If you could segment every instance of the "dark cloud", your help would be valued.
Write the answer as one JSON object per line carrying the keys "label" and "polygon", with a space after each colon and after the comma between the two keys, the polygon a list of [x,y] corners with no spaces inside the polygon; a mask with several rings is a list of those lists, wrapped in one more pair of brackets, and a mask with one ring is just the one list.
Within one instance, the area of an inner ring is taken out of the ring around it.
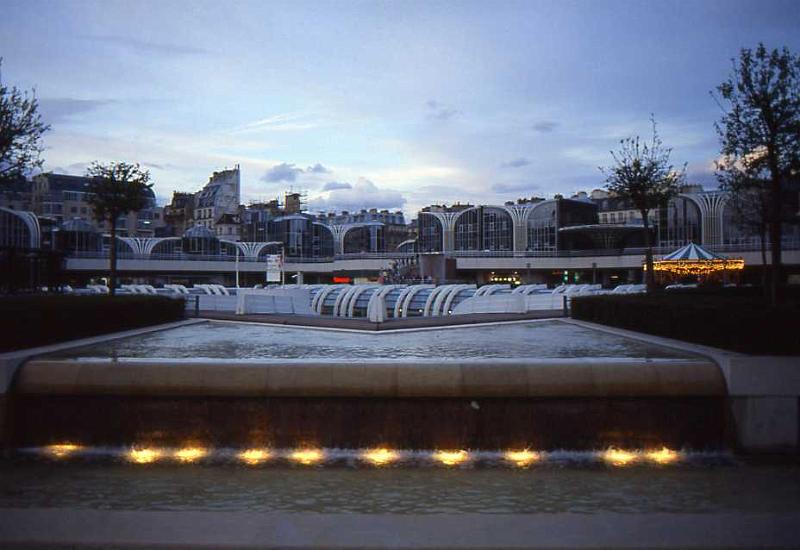
{"label": "dark cloud", "polygon": [[316,165],[310,166],[306,169],[307,174],[308,173],[320,173],[318,174],[330,173],[330,170],[325,167],[319,163],[314,164]]}
{"label": "dark cloud", "polygon": [[272,167],[262,176],[261,180],[267,182],[292,182],[296,181],[298,174],[303,173],[302,169],[297,167],[293,164],[287,163],[282,163]]}
{"label": "dark cloud", "polygon": [[536,131],[542,133],[550,133],[554,131],[558,127],[558,123],[554,121],[545,121],[536,122],[532,127]]}
{"label": "dark cloud", "polygon": [[341,189],[352,189],[352,184],[345,182],[338,182],[332,181],[324,184],[321,191],[331,191]]}
{"label": "dark cloud", "polygon": [[429,100],[425,103],[428,109],[427,114],[428,119],[444,121],[450,120],[459,114],[459,111],[451,107],[445,105],[435,100]]}
{"label": "dark cloud", "polygon": [[44,98],[39,100],[39,106],[42,118],[46,124],[56,123],[83,113],[89,112],[114,102],[110,100],[96,100],[65,98]]}
{"label": "dark cloud", "polygon": [[502,164],[502,167],[518,168],[529,165],[531,163],[529,159],[522,157],[511,160],[511,161]]}
{"label": "dark cloud", "polygon": [[536,189],[536,185],[529,183],[519,182],[517,183],[496,183],[491,186],[492,191],[499,193],[529,193]]}
{"label": "dark cloud", "polygon": [[89,35],[82,38],[92,41],[104,43],[122,47],[134,52],[144,54],[188,55],[205,54],[207,50],[195,47],[176,44],[167,44],[150,42],[128,37],[109,35]]}

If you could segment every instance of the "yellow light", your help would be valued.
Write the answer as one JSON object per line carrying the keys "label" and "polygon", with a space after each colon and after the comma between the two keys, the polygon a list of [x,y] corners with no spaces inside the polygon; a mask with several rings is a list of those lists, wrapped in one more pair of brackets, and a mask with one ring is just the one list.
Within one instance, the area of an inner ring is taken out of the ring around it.
{"label": "yellow light", "polygon": [[506,459],[520,467],[527,466],[537,461],[541,458],[540,453],[531,451],[527,450],[515,451],[508,451],[504,454]]}
{"label": "yellow light", "polygon": [[678,460],[680,456],[678,452],[669,449],[665,447],[663,447],[659,450],[650,451],[646,453],[646,457],[650,460],[656,462],[660,464],[668,464]]}
{"label": "yellow light", "polygon": [[[700,275],[723,271],[731,271],[742,270],[744,267],[744,259],[726,259],[724,260],[656,260],[653,267],[655,272],[667,272],[682,275]],[[646,264],[644,268],[646,271]]]}
{"label": "yellow light", "polygon": [[615,466],[624,466],[634,461],[637,457],[636,453],[611,448],[603,453],[602,457],[604,461]]}
{"label": "yellow light", "polygon": [[324,454],[321,450],[315,449],[304,449],[293,451],[289,456],[290,460],[306,465],[309,465],[320,461],[324,458]]}
{"label": "yellow light", "polygon": [[464,450],[460,450],[458,451],[438,451],[434,453],[433,458],[442,463],[449,466],[456,465],[464,462],[469,459],[469,454]]}
{"label": "yellow light", "polygon": [[238,455],[239,459],[249,465],[256,465],[269,459],[271,455],[268,450],[260,449],[250,449],[243,451]]}
{"label": "yellow light", "polygon": [[175,452],[175,458],[182,462],[189,463],[194,462],[201,459],[207,455],[207,450],[203,448],[195,447],[187,447],[179,450]]}
{"label": "yellow light", "polygon": [[162,452],[157,449],[142,448],[144,449],[132,449],[128,452],[127,457],[129,461],[139,464],[146,464],[151,463],[157,460],[162,456]]}
{"label": "yellow light", "polygon": [[361,456],[361,458],[376,465],[384,465],[397,460],[399,456],[397,452],[384,448],[366,450]]}
{"label": "yellow light", "polygon": [[76,444],[66,443],[64,444],[58,444],[50,445],[46,447],[48,453],[52,456],[56,458],[64,458],[83,448],[81,446]]}

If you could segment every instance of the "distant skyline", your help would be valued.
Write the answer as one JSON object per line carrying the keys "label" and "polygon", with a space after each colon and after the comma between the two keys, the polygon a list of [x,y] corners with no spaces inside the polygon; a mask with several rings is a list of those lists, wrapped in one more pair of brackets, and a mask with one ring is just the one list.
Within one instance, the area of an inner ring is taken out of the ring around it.
{"label": "distant skyline", "polygon": [[716,187],[712,166],[720,148],[713,125],[722,112],[709,93],[727,77],[740,48],[764,44],[800,52],[800,5],[799,1],[443,2],[153,2],[4,0],[0,22],[0,53],[4,83],[37,91],[45,121],[53,127],[45,138],[45,169],[80,175],[93,160],[139,162],[151,171],[157,197],[168,201],[174,190],[193,191],[204,185],[213,171],[241,164],[243,202],[274,198],[291,188],[308,192],[311,210],[377,208],[402,209],[409,217],[426,204],[447,202],[497,203],[533,195],[570,194],[603,186],[598,166],[607,165],[621,138],[649,134],[649,115],[653,113],[676,166],[687,162],[690,182]]}

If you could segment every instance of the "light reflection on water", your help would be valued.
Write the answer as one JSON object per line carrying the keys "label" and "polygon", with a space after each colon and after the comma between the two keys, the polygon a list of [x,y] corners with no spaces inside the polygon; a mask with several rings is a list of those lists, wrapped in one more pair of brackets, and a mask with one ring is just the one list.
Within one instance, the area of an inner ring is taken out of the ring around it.
{"label": "light reflection on water", "polygon": [[454,328],[400,333],[365,334],[325,331],[306,328],[286,328],[247,324],[208,323],[177,328],[62,352],[53,356],[68,358],[110,357],[119,358],[146,358],[151,357],[174,358],[256,359],[282,358],[287,359],[337,358],[358,359],[441,358],[441,349],[458,350],[458,358],[550,358],[603,357],[671,358],[687,356],[674,350],[646,344],[633,340],[556,321],[544,321],[519,324]]}
{"label": "light reflection on water", "polygon": [[169,459],[143,466],[118,461],[70,460],[54,466],[51,462],[26,459],[0,462],[0,507],[69,507],[105,509],[271,511],[338,513],[398,513],[671,512],[677,513],[738,511],[763,513],[799,511],[800,465],[755,465],[700,461],[667,467],[653,466],[608,467],[599,462],[587,463],[545,460],[529,468],[487,467],[454,468],[342,467],[310,468],[302,466],[250,467],[233,460],[224,465],[182,464]]}

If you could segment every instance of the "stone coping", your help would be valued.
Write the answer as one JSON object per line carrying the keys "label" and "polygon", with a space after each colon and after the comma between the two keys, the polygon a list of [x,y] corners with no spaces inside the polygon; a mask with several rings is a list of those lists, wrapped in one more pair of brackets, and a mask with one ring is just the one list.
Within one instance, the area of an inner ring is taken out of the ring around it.
{"label": "stone coping", "polygon": [[725,381],[717,365],[706,359],[614,359],[577,358],[573,359],[484,359],[465,361],[390,360],[355,362],[343,360],[288,360],[265,361],[134,359],[55,360],[39,359],[29,361],[19,374],[14,391],[20,394],[53,395],[84,395],[338,397],[598,397],[621,396],[721,396],[726,394]]}
{"label": "stone coping", "polygon": [[26,547],[69,548],[142,548],[165,547],[248,548],[598,548],[687,547],[736,547],[740,548],[793,547],[800,545],[800,514],[795,512],[778,514],[718,513],[691,514],[681,513],[610,513],[588,514],[572,513],[506,514],[343,514],[182,511],[118,511],[56,508],[52,509],[0,509],[0,542],[4,548]]}
{"label": "stone coping", "polygon": [[63,351],[79,347],[94,345],[114,340],[200,323],[207,322],[201,319],[189,319],[180,321],[154,325],[118,332],[108,333],[90,337],[62,342],[33,348],[29,348],[0,354],[0,396],[7,392],[19,367],[27,360],[39,356]]}

